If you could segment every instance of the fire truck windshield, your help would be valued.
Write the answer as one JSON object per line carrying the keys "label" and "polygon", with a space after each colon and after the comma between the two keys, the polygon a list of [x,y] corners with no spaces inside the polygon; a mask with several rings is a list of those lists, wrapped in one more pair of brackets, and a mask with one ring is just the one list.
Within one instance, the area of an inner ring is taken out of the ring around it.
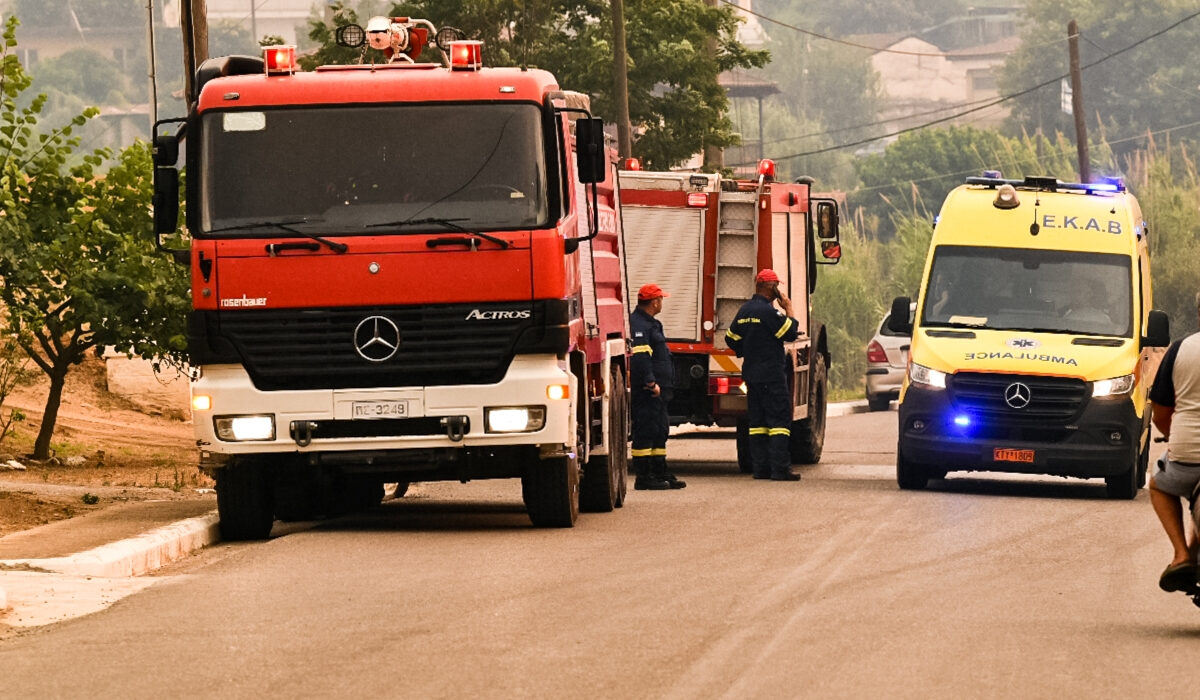
{"label": "fire truck windshield", "polygon": [[[454,221],[459,228],[470,231],[532,228],[548,225],[547,182],[541,112],[535,104],[443,104],[274,108],[260,111],[214,112],[203,116],[200,143],[200,235],[278,236],[277,226],[256,227],[254,222],[289,221],[308,234],[388,234],[387,222]],[[410,234],[421,229],[406,224],[395,231]],[[445,231],[445,226],[429,223],[428,231]]]}
{"label": "fire truck windshield", "polygon": [[967,326],[980,328],[1130,337],[1132,332],[1130,257],[1112,254],[990,247],[943,245],[936,249],[923,306],[922,326]]}

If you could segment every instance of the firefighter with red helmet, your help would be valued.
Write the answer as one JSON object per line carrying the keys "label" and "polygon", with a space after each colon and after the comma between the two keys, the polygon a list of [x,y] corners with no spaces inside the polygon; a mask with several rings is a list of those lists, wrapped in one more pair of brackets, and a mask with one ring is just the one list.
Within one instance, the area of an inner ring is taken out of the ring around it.
{"label": "firefighter with red helmet", "polygon": [[[789,366],[783,344],[797,338],[800,331],[798,319],[794,318],[790,300],[780,287],[780,278],[772,269],[761,269],[756,276],[756,293],[740,309],[726,332],[727,345],[743,360],[742,377],[747,387],[749,442],[754,478],[796,482],[801,477],[790,470],[790,429],[792,422],[792,403],[788,378]],[[779,309],[773,305],[777,300]]]}
{"label": "firefighter with red helmet", "polygon": [[631,357],[630,378],[632,404],[631,409],[631,423],[633,468],[636,475],[634,488],[638,490],[660,490],[684,488],[686,484],[668,471],[666,461],[666,444],[669,432],[667,405],[672,395],[674,371],[670,350],[667,345],[662,323],[654,317],[662,311],[663,299],[669,295],[656,284],[646,284],[639,289],[637,307],[630,316]]}

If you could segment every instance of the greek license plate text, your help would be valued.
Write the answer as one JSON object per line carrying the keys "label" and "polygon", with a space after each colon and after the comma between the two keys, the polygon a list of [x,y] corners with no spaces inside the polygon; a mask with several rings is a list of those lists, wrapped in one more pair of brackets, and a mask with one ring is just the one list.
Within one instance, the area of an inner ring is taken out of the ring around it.
{"label": "greek license plate text", "polygon": [[367,402],[352,402],[352,419],[360,419],[404,418],[408,416],[408,401],[369,401]]}
{"label": "greek license plate text", "polygon": [[1029,463],[1033,463],[1035,456],[1035,450],[1003,448],[994,448],[994,461]]}

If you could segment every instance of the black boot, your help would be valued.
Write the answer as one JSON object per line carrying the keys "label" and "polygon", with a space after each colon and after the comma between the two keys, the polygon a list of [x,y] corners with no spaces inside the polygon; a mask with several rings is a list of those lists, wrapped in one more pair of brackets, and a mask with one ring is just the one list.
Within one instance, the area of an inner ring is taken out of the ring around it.
{"label": "black boot", "polygon": [[686,487],[686,482],[679,479],[667,469],[666,459],[665,456],[656,456],[652,458],[653,460],[653,472],[654,476],[666,482],[671,489],[681,489]]}
{"label": "black boot", "polygon": [[634,457],[632,466],[636,476],[634,487],[635,490],[666,490],[671,488],[667,481],[654,472],[654,457]]}

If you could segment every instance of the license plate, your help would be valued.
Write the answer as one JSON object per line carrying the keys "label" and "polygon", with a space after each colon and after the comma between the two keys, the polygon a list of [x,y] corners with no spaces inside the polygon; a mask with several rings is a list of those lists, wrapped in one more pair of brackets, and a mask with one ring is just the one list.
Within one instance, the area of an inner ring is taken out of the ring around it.
{"label": "license plate", "polygon": [[1009,462],[1032,463],[1035,461],[1035,450],[1003,448],[994,448],[994,461],[1001,462]]}
{"label": "license plate", "polygon": [[351,418],[356,419],[369,419],[402,418],[408,416],[408,402],[401,400],[384,400],[380,401],[357,401],[352,403]]}

